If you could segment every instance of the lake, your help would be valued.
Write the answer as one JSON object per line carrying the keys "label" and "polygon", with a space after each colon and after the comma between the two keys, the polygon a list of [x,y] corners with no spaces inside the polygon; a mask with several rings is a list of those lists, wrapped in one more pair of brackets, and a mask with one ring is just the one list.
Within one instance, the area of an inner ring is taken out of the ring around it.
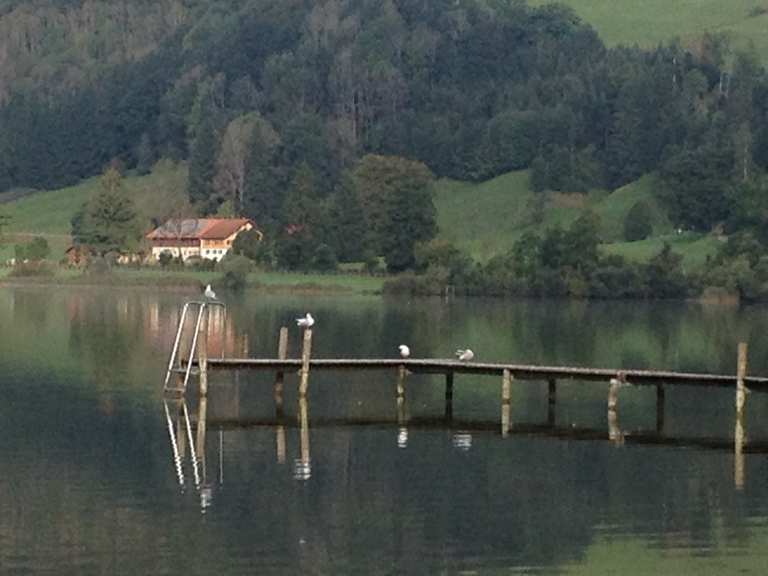
{"label": "lake", "polygon": [[[667,389],[661,445],[610,441],[606,413],[607,384],[559,383],[555,411],[549,415],[546,382],[514,382],[512,390],[512,433],[503,439],[499,426],[500,383],[496,377],[456,375],[452,421],[444,418],[444,378],[413,374],[407,380],[407,402],[398,415],[394,373],[312,373],[305,416],[310,429],[302,436],[296,374],[286,374],[283,418],[276,418],[272,372],[212,373],[207,401],[200,405],[194,381],[183,402],[164,400],[162,385],[178,314],[189,293],[111,288],[17,288],[0,289],[0,574],[454,574],[763,574],[768,560],[768,462],[764,453],[745,454],[739,473],[729,444],[734,434],[733,390]],[[315,318],[314,357],[396,357],[398,343],[408,343],[414,357],[449,358],[457,347],[472,347],[480,361],[735,373],[737,342],[750,342],[750,373],[768,375],[768,307],[733,308],[681,303],[396,299],[357,296],[226,294],[229,321],[214,328],[209,351],[275,357],[280,326],[290,326],[290,355],[298,357],[300,333],[292,320],[310,310]],[[622,387],[618,423],[623,434],[657,433],[656,393],[652,387]],[[747,402],[747,434],[750,441],[768,440],[768,400],[754,393]],[[721,439],[719,450],[674,439]]]}

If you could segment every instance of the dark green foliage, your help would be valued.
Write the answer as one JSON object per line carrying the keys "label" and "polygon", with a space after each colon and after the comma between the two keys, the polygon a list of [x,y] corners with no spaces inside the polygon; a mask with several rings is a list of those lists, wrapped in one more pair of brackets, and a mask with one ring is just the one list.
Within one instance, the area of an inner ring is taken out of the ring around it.
{"label": "dark green foliage", "polygon": [[50,248],[47,240],[43,237],[36,237],[28,243],[23,245],[17,244],[14,248],[16,261],[30,261],[35,262],[44,260],[48,258],[50,254]]}
{"label": "dark green foliage", "polygon": [[367,216],[363,208],[353,182],[349,178],[345,178],[337,189],[331,205],[329,219],[333,224],[333,233],[329,239],[335,248],[335,252],[341,262],[351,262],[365,260],[365,254],[370,250],[371,238]]}
{"label": "dark green foliage", "polygon": [[159,254],[158,259],[159,263],[162,268],[167,268],[172,262],[174,258],[173,254],[169,251],[164,251]]}
{"label": "dark green foliage", "polygon": [[276,263],[279,268],[290,270],[308,270],[311,266],[314,253],[315,245],[312,237],[306,229],[289,228],[289,230],[284,232],[278,239],[275,246],[275,257]]}
{"label": "dark green foliage", "polygon": [[336,270],[338,263],[336,256],[332,248],[326,244],[319,244],[314,251],[312,262],[312,269],[320,271],[327,272]]}
{"label": "dark green foliage", "polygon": [[11,216],[8,214],[0,211],[0,240],[2,239],[3,235],[4,228],[11,223]]}
{"label": "dark green foliage", "polygon": [[241,291],[247,286],[247,275],[252,270],[253,264],[250,259],[240,255],[229,256],[222,261],[221,267],[224,272],[220,282],[226,289],[234,291]]}
{"label": "dark green foliage", "polygon": [[437,231],[435,209],[429,188],[410,190],[406,188],[396,189],[389,201],[385,222],[382,228],[382,251],[390,271],[400,271],[415,266],[415,255],[414,250],[417,243],[433,238]]}
{"label": "dark green foliage", "polygon": [[652,213],[648,204],[642,200],[633,205],[625,217],[624,224],[624,239],[629,242],[633,242],[643,240],[652,234],[653,230],[652,225]]}
{"label": "dark green foliage", "polygon": [[189,174],[188,191],[190,202],[194,205],[199,206],[203,213],[211,212],[215,204],[212,184],[215,171],[215,162],[218,145],[212,122],[209,118],[205,117],[198,128],[196,137],[191,147],[189,161]]}
{"label": "dark green foliage", "polygon": [[[532,189],[585,192],[599,186],[617,187],[655,170],[665,183],[659,197],[677,225],[706,232],[726,222],[730,232],[744,228],[766,243],[763,172],[768,168],[768,76],[749,52],[730,55],[723,39],[708,37],[694,54],[675,43],[650,50],[622,47],[606,49],[593,30],[564,6],[476,0],[421,2],[377,2],[350,0],[332,8],[323,3],[249,0],[220,5],[194,3],[184,28],[145,55],[113,65],[110,58],[64,88],[33,83],[10,92],[0,109],[0,191],[19,186],[55,188],[98,173],[114,160],[142,174],[163,155],[188,162],[190,200],[202,214],[214,213],[223,201],[220,161],[227,127],[238,117],[254,122],[253,136],[234,156],[244,158],[231,204],[236,212],[251,217],[268,237],[259,259],[270,262],[272,251],[282,267],[312,267],[316,247],[326,243],[341,261],[360,260],[369,250],[395,271],[416,266],[414,246],[435,236],[434,209],[427,189],[433,174],[467,180],[485,179],[510,170],[529,169]],[[502,278],[504,286],[531,286],[541,293],[583,292],[599,265],[592,229],[554,231],[494,263],[499,272],[512,264],[527,280]],[[109,252],[135,243],[130,204],[116,197],[96,207],[96,199],[72,221],[75,238]],[[646,234],[642,214],[627,219],[627,237],[640,238]],[[437,279],[443,264],[420,264]],[[613,272],[605,272],[602,284],[611,292]],[[113,54],[107,37],[103,56]]]}
{"label": "dark green foliage", "polygon": [[672,251],[670,245],[665,243],[661,251],[650,260],[647,269],[647,281],[650,294],[657,298],[679,298],[685,296],[687,288],[687,282],[682,269],[682,257]]}
{"label": "dark green foliage", "polygon": [[87,245],[101,255],[113,252],[121,252],[135,249],[141,236],[137,213],[133,201],[120,190],[120,176],[115,169],[109,169],[102,178],[102,187],[75,216],[72,221],[72,235],[75,243]]}
{"label": "dark green foliage", "polygon": [[731,183],[730,176],[733,166],[733,151],[726,145],[720,146],[715,142],[695,147],[686,146],[670,155],[662,166],[661,175],[666,187],[664,198],[670,207],[672,216],[676,224],[695,230],[710,231],[714,225],[727,219],[730,211],[728,200]]}
{"label": "dark green foliage", "polygon": [[264,255],[267,248],[268,250],[268,242],[264,240],[260,231],[254,229],[242,232],[237,235],[232,245],[232,253],[236,255],[241,255],[255,262],[263,263],[265,258]]}

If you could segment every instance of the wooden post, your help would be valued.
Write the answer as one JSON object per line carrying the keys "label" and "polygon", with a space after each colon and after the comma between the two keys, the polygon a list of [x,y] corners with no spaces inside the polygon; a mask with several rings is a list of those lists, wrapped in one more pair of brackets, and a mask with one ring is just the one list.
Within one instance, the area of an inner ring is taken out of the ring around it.
{"label": "wooden post", "polygon": [[405,397],[405,382],[407,371],[404,365],[398,366],[398,376],[396,388],[398,403]]}
{"label": "wooden post", "polygon": [[547,420],[548,424],[552,426],[555,424],[557,387],[556,380],[553,378],[548,380],[548,416]]}
{"label": "wooden post", "polygon": [[614,378],[610,380],[608,399],[608,408],[609,412],[614,412],[617,410],[618,402],[618,396],[620,384],[619,380]]}
{"label": "wooden post", "polygon": [[745,477],[743,448],[745,441],[745,428],[744,424],[745,414],[746,395],[748,391],[745,384],[745,380],[747,373],[747,364],[748,348],[747,343],[741,342],[738,344],[737,361],[737,380],[736,403],[736,418],[734,440],[734,482],[736,490],[742,490],[744,486],[744,475]]}
{"label": "wooden post", "polygon": [[445,394],[445,417],[449,420],[453,418],[453,394],[454,374],[451,370],[450,372],[446,372],[445,379],[446,377]]}
{"label": "wooden post", "polygon": [[746,395],[748,391],[745,385],[745,379],[747,372],[747,344],[743,342],[738,344],[737,373],[736,411],[738,416],[743,415],[746,401]]}
{"label": "wooden post", "polygon": [[309,376],[312,341],[312,332],[311,328],[306,328],[304,331],[302,353],[302,366],[300,376],[299,396],[304,399],[307,395]]}
{"label": "wooden post", "polygon": [[663,431],[665,422],[665,389],[663,385],[657,385],[656,388],[656,430],[660,435]]}
{"label": "wooden post", "polygon": [[208,386],[207,375],[208,347],[208,336],[209,316],[210,312],[207,306],[202,312],[203,316],[201,320],[199,330],[197,342],[198,365],[199,373],[199,392],[201,397],[207,396],[207,390]]}
{"label": "wooden post", "polygon": [[502,381],[501,401],[502,405],[502,436],[507,437],[511,424],[510,420],[511,418],[511,392],[512,376],[509,369],[504,369]]}
{"label": "wooden post", "polygon": [[[276,374],[276,378],[274,386],[274,396],[276,407],[276,411],[278,415],[282,414],[283,404],[284,372],[283,370],[278,370]],[[284,360],[287,358],[288,342],[288,327],[281,327],[279,334],[278,351],[278,360]]]}

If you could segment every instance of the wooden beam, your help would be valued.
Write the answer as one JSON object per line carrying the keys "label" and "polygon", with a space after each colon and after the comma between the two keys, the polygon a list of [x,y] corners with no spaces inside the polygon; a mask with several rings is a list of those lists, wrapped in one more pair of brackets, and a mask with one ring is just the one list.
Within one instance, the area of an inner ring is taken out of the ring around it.
{"label": "wooden beam", "polygon": [[[391,370],[403,365],[411,372],[444,374],[449,371],[460,374],[502,375],[504,370],[509,370],[516,380],[574,380],[584,382],[603,382],[615,376],[621,370],[596,368],[539,366],[509,364],[467,363],[450,360],[398,359],[379,359],[312,359],[310,363],[311,369],[338,370]],[[736,386],[736,375],[728,375],[642,370],[622,370],[622,376],[630,385],[648,385],[669,384],[727,388]],[[294,370],[302,368],[302,359],[263,359],[241,358],[217,359],[210,358],[208,362],[208,370],[217,369]],[[744,384],[754,391],[768,391],[768,377],[745,376]]]}

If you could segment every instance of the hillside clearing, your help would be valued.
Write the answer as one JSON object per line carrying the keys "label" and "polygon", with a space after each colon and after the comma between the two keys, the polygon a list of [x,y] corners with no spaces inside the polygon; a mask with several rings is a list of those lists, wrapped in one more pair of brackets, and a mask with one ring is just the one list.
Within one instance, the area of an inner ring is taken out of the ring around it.
{"label": "hillside clearing", "polygon": [[[593,26],[607,45],[637,45],[647,49],[678,37],[687,46],[692,45],[706,33],[724,33],[733,39],[734,47],[745,49],[752,43],[765,62],[768,57],[768,2],[764,0],[633,0],[624,2],[613,0],[564,0],[564,4],[571,6],[582,19]],[[551,0],[528,0],[531,5],[551,4]]]}
{"label": "hillside clearing", "polygon": [[[33,236],[42,236],[47,239],[52,250],[52,259],[57,260],[64,256],[64,251],[71,243],[70,235],[72,218],[88,199],[99,190],[100,182],[99,176],[82,181],[77,185],[55,190],[38,192],[26,195],[17,200],[2,204],[2,211],[11,217],[9,224],[4,229],[4,239],[0,246],[0,257],[8,258],[13,256],[13,244],[22,243]],[[186,165],[164,161],[157,164],[151,173],[143,176],[126,175],[121,182],[122,191],[134,200],[143,229],[151,229],[151,218],[170,213],[177,207],[186,204]]]}

